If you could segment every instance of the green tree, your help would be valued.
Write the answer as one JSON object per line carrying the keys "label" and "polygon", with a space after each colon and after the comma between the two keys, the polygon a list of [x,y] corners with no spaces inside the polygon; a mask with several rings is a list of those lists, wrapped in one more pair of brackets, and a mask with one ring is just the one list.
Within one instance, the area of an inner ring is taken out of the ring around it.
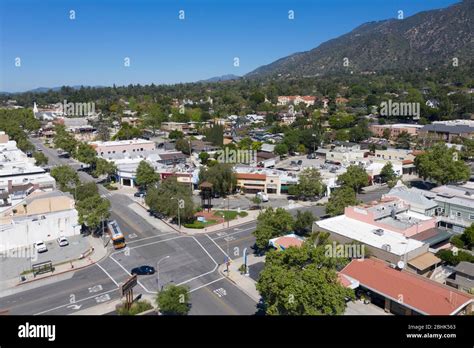
{"label": "green tree", "polygon": [[188,139],[181,138],[176,141],[175,146],[176,150],[180,151],[185,154],[190,155],[190,141],[186,140]]}
{"label": "green tree", "polygon": [[168,137],[170,139],[180,139],[184,138],[184,133],[178,130],[173,130],[169,132]]}
{"label": "green tree", "polygon": [[388,161],[381,170],[380,175],[382,182],[387,183],[388,183],[389,187],[393,187],[395,185],[397,178],[397,176],[393,169],[393,165],[391,161]]}
{"label": "green tree", "polygon": [[97,158],[97,154],[94,148],[90,145],[86,143],[82,142],[78,144],[77,151],[76,150],[75,158],[79,161],[86,164],[94,166]]}
{"label": "green tree", "polygon": [[76,171],[67,165],[63,165],[52,168],[50,174],[56,181],[61,191],[69,191],[73,187],[79,184],[79,177]]}
{"label": "green tree", "polygon": [[179,211],[181,222],[191,220],[194,218],[194,205],[191,191],[188,185],[178,182],[176,176],[170,176],[163,180],[158,187],[152,186],[148,188],[146,198],[145,196],[145,201],[152,211],[160,212],[170,218],[177,220],[178,216],[178,200],[184,200],[184,208],[180,208]]}
{"label": "green tree", "polygon": [[48,164],[48,157],[43,154],[45,153],[39,152],[35,152],[33,155],[34,158],[36,162],[36,165],[40,166]]}
{"label": "green tree", "polygon": [[95,169],[93,173],[94,177],[98,177],[102,175],[107,175],[107,179],[109,179],[112,175],[116,173],[117,169],[114,163],[106,160],[102,158],[97,158],[95,165]]}
{"label": "green tree", "polygon": [[56,125],[55,128],[55,133],[54,140],[53,138],[55,148],[61,149],[69,153],[74,157],[75,153],[77,145],[77,140],[70,134],[66,131],[64,126],[62,125]]}
{"label": "green tree", "polygon": [[155,172],[155,170],[152,165],[150,165],[147,161],[143,160],[139,163],[139,164],[137,168],[135,181],[138,186],[143,187],[146,189],[151,185],[152,185],[158,182],[160,177],[158,173]]}
{"label": "green tree", "polygon": [[142,132],[139,128],[134,127],[127,123],[122,123],[121,127],[117,133],[113,136],[113,140],[128,140],[136,138],[140,138],[142,136]]}
{"label": "green tree", "polygon": [[315,220],[316,222],[316,218],[311,211],[303,211],[298,210],[297,213],[294,224],[294,230],[296,234],[301,235],[306,235],[308,234],[312,231],[312,227]]}
{"label": "green tree", "polygon": [[405,149],[410,149],[411,139],[411,135],[405,131],[402,131],[398,136],[396,140],[396,148]]}
{"label": "green tree", "polygon": [[171,284],[167,286],[163,290],[158,292],[156,299],[156,303],[158,307],[160,312],[165,315],[187,315],[191,307],[189,302],[190,300],[189,289],[185,286],[180,286]]}
{"label": "green tree", "polygon": [[329,122],[330,127],[334,129],[339,129],[348,128],[354,125],[355,121],[355,117],[345,112],[337,112],[336,114],[330,117],[328,122]]}
{"label": "green tree", "polygon": [[94,196],[99,194],[98,189],[98,188],[95,182],[91,181],[91,182],[84,183],[77,186],[77,188],[71,189],[71,192],[75,194],[77,193],[76,198],[77,201],[85,200],[86,198]]}
{"label": "green tree", "polygon": [[348,260],[344,259],[325,257],[325,246],[306,242],[301,247],[291,247],[283,252],[271,251],[267,254],[264,268],[261,273],[256,286],[262,297],[267,315],[339,315],[344,313],[346,305],[346,298],[355,299],[353,290],[346,288],[339,283],[336,269],[344,267]]}
{"label": "green tree", "polygon": [[355,191],[350,187],[342,187],[334,190],[331,195],[326,206],[326,213],[332,216],[340,215],[344,213],[344,208],[348,206],[352,206],[357,205],[358,202],[356,196]]}
{"label": "green tree", "polygon": [[257,223],[256,230],[252,233],[256,238],[256,245],[258,249],[264,250],[268,248],[268,243],[270,239],[286,234],[292,231],[294,222],[291,214],[283,208],[274,209],[271,207],[260,213],[257,219]]}
{"label": "green tree", "polygon": [[298,196],[302,196],[306,198],[312,198],[321,196],[325,192],[326,188],[322,181],[320,173],[316,168],[310,167],[312,168],[306,168],[300,173],[299,177],[298,184],[291,186],[290,194]]}
{"label": "green tree", "polygon": [[288,152],[288,147],[287,145],[283,143],[280,143],[276,145],[274,151],[276,154],[282,156],[287,154]]}
{"label": "green tree", "polygon": [[419,176],[425,180],[429,179],[439,184],[446,184],[468,180],[470,176],[470,168],[463,161],[458,159],[458,152],[453,148],[448,148],[444,143],[438,143],[433,146],[415,158],[415,165]]}
{"label": "green tree", "polygon": [[206,165],[206,164],[210,157],[209,153],[205,152],[201,152],[199,155],[199,158],[202,164],[205,165]]}
{"label": "green tree", "polygon": [[369,182],[369,177],[365,170],[359,166],[355,165],[351,165],[347,168],[346,172],[340,175],[337,180],[337,183],[342,186],[347,186],[351,188],[356,192],[359,192],[362,187],[368,186]]}
{"label": "green tree", "polygon": [[146,110],[146,114],[144,117],[144,125],[147,127],[151,128],[153,135],[157,134],[156,133],[156,130],[160,128],[162,123],[163,122],[167,120],[167,117],[158,104],[153,104]]}
{"label": "green tree", "polygon": [[209,182],[213,184],[213,192],[223,195],[229,194],[235,189],[237,184],[237,180],[231,164],[227,163],[218,163],[208,168],[201,168],[199,175],[199,182],[201,183],[205,181]]}
{"label": "green tree", "polygon": [[96,230],[101,226],[101,222],[105,219],[109,217],[110,213],[110,203],[107,199],[103,198],[97,194],[92,196],[89,196],[81,200],[76,203],[76,208],[78,212],[79,218],[79,223],[84,224],[91,230]]}
{"label": "green tree", "polygon": [[389,128],[385,128],[383,131],[382,139],[383,138],[387,140],[389,140],[391,136],[391,130]]}

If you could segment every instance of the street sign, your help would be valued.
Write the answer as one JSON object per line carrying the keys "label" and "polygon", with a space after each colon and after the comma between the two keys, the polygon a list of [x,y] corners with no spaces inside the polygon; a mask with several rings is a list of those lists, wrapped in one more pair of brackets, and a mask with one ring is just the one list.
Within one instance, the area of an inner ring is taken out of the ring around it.
{"label": "street sign", "polygon": [[137,285],[137,275],[134,275],[128,279],[121,287],[121,293],[123,297],[125,295],[133,289],[133,287]]}

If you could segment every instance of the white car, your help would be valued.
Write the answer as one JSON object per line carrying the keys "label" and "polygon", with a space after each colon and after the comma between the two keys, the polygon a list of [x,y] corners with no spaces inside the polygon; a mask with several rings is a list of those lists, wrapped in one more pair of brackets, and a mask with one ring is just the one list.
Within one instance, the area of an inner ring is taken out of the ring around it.
{"label": "white car", "polygon": [[64,236],[60,236],[57,240],[58,243],[60,247],[66,246],[69,245],[68,241]]}
{"label": "white car", "polygon": [[44,242],[42,241],[38,241],[34,243],[34,247],[37,252],[39,253],[46,252],[48,250]]}

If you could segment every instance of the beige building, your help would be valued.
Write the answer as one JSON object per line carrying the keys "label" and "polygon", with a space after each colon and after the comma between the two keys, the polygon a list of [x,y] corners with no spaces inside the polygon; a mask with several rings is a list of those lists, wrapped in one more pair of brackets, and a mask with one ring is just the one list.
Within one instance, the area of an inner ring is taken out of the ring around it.
{"label": "beige building", "polygon": [[401,133],[405,132],[412,136],[417,136],[419,131],[423,127],[422,125],[408,124],[398,124],[382,125],[374,124],[369,127],[370,130],[375,136],[380,138],[384,136],[384,132],[388,129],[390,133],[390,139],[396,139]]}
{"label": "beige building", "polygon": [[75,207],[75,202],[73,198],[70,194],[59,191],[45,192],[39,191],[35,191],[28,196],[21,202],[0,213],[0,245],[14,247],[30,245],[39,240],[45,241],[57,239],[60,236],[71,236],[80,234],[81,227],[78,221],[78,213]]}

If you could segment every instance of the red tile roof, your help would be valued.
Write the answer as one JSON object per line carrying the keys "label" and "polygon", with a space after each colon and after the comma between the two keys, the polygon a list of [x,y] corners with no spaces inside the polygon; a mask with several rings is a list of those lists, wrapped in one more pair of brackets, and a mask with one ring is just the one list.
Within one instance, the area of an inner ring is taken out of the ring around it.
{"label": "red tile roof", "polygon": [[391,268],[388,264],[383,261],[371,258],[372,259],[354,260],[343,269],[341,273],[359,281],[361,285],[392,300],[397,301],[402,297],[404,305],[422,314],[431,315],[452,315],[458,312],[468,304],[474,301],[474,297],[470,295],[420,276]]}
{"label": "red tile roof", "polygon": [[266,175],[264,174],[243,173],[237,173],[236,176],[237,179],[247,179],[266,180]]}
{"label": "red tile roof", "polygon": [[303,240],[297,239],[299,238],[289,237],[284,236],[279,238],[274,242],[285,249],[286,249],[292,246],[299,247],[303,244]]}

